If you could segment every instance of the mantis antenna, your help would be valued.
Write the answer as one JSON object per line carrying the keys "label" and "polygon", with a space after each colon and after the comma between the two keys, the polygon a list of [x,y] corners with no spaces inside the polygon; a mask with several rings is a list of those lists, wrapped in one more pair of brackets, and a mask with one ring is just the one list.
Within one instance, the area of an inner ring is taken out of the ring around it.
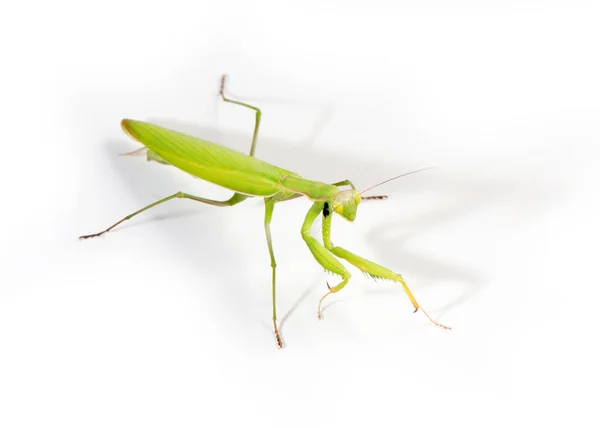
{"label": "mantis antenna", "polygon": [[[370,187],[360,192],[359,195],[363,195],[362,194],[379,186],[389,182],[397,179],[403,177],[420,172],[431,169],[436,168],[434,167],[426,167],[428,168],[424,168],[416,170],[415,170],[405,173],[399,175],[381,182]],[[370,197],[365,197],[365,198],[362,199],[369,199]],[[372,197],[370,198],[381,198],[379,197]]]}

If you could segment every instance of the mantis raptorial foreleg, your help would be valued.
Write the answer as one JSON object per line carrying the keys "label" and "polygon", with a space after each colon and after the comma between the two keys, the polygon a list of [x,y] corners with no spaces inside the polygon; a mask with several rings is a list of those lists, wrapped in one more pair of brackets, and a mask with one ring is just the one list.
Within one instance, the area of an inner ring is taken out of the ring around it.
{"label": "mantis raptorial foreleg", "polygon": [[350,279],[351,275],[339,261],[322,245],[310,234],[310,229],[315,220],[323,211],[325,202],[315,202],[308,213],[303,224],[301,232],[303,238],[317,262],[326,270],[342,277],[342,281],[337,285],[333,287],[329,287],[330,291],[320,300],[318,308],[318,317],[322,319],[321,304],[324,298],[328,295],[336,292],[340,290],[347,284]]}
{"label": "mantis raptorial foreleg", "polygon": [[[386,268],[352,253],[341,247],[335,246],[332,244],[330,236],[331,228],[331,216],[323,216],[323,241],[326,249],[336,256],[346,260],[365,273],[374,278],[382,278],[400,283],[415,309],[415,313],[419,308],[424,313],[431,322],[440,327],[447,329],[449,328],[433,320],[427,313],[418,303],[402,277],[402,276]],[[340,290],[331,289],[321,300],[321,301],[330,294]]]}

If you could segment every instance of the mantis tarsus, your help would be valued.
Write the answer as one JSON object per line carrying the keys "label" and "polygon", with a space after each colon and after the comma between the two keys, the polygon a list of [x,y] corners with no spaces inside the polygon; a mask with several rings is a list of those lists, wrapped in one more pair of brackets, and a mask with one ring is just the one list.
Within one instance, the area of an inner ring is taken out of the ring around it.
{"label": "mantis tarsus", "polygon": [[[256,107],[225,97],[226,75],[221,78],[220,95],[223,101],[249,108],[255,112],[255,124],[249,156],[220,145],[145,122],[123,119],[121,125],[125,133],[146,146],[148,159],[172,165],[197,177],[231,190],[235,193],[228,200],[222,201],[208,199],[181,192],[175,193],[151,204],[125,217],[102,232],[81,236],[80,240],[102,235],[123,222],[149,209],[175,198],[183,198],[220,207],[233,206],[251,197],[263,197],[265,204],[264,226],[272,270],[272,319],[277,345],[281,348],[283,344],[277,327],[276,304],[276,265],[271,236],[270,227],[275,203],[305,196],[314,202],[307,214],[301,229],[302,237],[316,260],[326,271],[340,276],[343,280],[331,288],[327,282],[328,292],[319,300],[317,317],[322,318],[321,306],[324,299],[331,294],[339,292],[350,280],[350,274],[337,258],[344,259],[371,277],[385,279],[400,283],[416,311],[420,308],[431,322],[443,328],[449,328],[434,321],[419,305],[401,275],[361,257],[332,243],[330,235],[333,211],[352,223],[355,218],[361,195],[349,179],[331,184],[305,179],[295,173],[275,166],[254,157],[262,111]],[[311,226],[320,215],[322,219],[322,245],[310,233]],[[385,199],[385,196],[362,197],[362,199]],[[350,188],[342,190],[343,185]]]}

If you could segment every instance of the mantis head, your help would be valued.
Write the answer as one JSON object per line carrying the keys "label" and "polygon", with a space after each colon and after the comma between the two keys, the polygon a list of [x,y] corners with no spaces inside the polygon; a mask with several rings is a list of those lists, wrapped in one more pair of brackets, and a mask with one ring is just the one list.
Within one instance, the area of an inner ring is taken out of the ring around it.
{"label": "mantis head", "polygon": [[356,191],[352,189],[340,191],[334,198],[333,203],[333,210],[347,220],[352,222],[356,217],[357,206],[359,205],[361,199],[360,194]]}
{"label": "mantis head", "polygon": [[[361,194],[366,192],[381,185],[405,176],[430,169],[433,167],[428,167],[402,174],[391,178],[368,188],[360,193],[353,189],[343,190],[336,194],[333,200],[333,210],[347,220],[351,222],[356,218],[357,207],[361,201]],[[370,197],[366,197],[363,199],[387,199],[387,196],[372,196]]]}

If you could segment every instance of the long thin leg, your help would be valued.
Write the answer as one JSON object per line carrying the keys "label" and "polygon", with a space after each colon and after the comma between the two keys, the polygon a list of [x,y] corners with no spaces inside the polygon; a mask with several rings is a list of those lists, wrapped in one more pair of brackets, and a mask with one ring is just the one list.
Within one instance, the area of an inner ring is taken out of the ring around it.
{"label": "long thin leg", "polygon": [[[449,328],[433,320],[427,313],[418,303],[402,277],[402,276],[386,268],[361,257],[350,252],[341,247],[334,246],[331,241],[330,237],[331,227],[331,216],[323,216],[323,241],[326,249],[335,255],[348,261],[362,271],[374,278],[381,278],[386,279],[400,283],[415,309],[415,313],[419,308],[424,313],[431,322],[440,327],[447,329]],[[329,294],[336,291],[332,289],[324,298]]]}
{"label": "long thin leg", "polygon": [[330,291],[320,300],[318,307],[318,317],[322,319],[321,304],[324,298],[328,295],[336,292],[340,290],[347,284],[350,279],[351,275],[339,261],[322,245],[310,234],[310,229],[316,218],[323,212],[324,202],[315,202],[308,213],[303,224],[301,232],[303,238],[316,260],[325,270],[338,275],[342,277],[342,281],[334,287],[328,287]]}
{"label": "long thin leg", "polygon": [[272,198],[265,198],[265,217],[264,224],[267,243],[271,262],[272,272],[272,318],[274,331],[279,349],[283,347],[283,343],[279,334],[277,325],[276,304],[276,265],[271,236],[270,225],[273,213],[275,202]]}
{"label": "long thin leg", "polygon": [[225,88],[227,79],[227,75],[222,75],[221,80],[220,92],[219,94],[224,102],[228,102],[242,106],[250,109],[255,111],[255,125],[250,152],[249,151],[249,156],[253,157],[255,151],[258,133],[262,114],[260,109],[251,105],[241,102],[229,99],[225,95]]}
{"label": "long thin leg", "polygon": [[182,192],[178,192],[174,194],[153,203],[123,218],[105,230],[95,234],[79,236],[79,239],[86,239],[96,237],[108,232],[123,222],[149,209],[175,198],[185,198],[219,207],[232,206],[248,198],[249,196],[237,193],[234,194],[229,200],[223,201],[218,201],[199,197]]}
{"label": "long thin leg", "polygon": [[[217,201],[203,198],[181,192],[171,195],[145,207],[125,217],[104,231],[95,234],[79,236],[81,240],[99,236],[109,231],[121,223],[149,209],[175,198],[185,198],[216,206],[232,206],[248,198],[247,195],[236,193],[228,200],[224,201]],[[221,77],[220,95],[224,101],[250,108],[256,112],[256,120],[250,152],[250,157],[254,154],[262,112],[259,109],[253,106],[226,98],[224,94],[226,82],[226,74]],[[133,154],[142,149],[139,149],[133,152],[127,153],[125,155]]]}

